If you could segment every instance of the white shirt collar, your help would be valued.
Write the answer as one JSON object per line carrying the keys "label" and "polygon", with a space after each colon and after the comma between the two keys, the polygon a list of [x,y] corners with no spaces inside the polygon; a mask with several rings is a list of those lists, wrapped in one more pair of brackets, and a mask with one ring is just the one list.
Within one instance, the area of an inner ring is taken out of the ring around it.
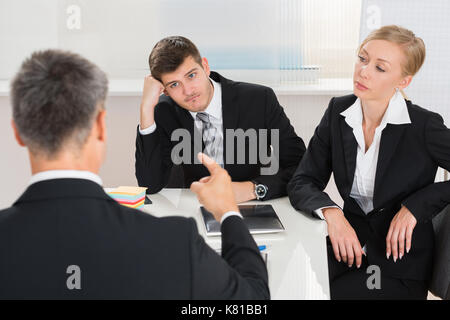
{"label": "white shirt collar", "polygon": [[[219,83],[215,81],[210,78],[211,83],[213,84],[214,90],[213,96],[208,106],[203,112],[207,113],[211,116],[218,120],[222,120],[222,98],[221,87],[220,83]],[[195,121],[197,112],[190,112]]]}
{"label": "white shirt collar", "polygon": [[34,174],[29,181],[29,185],[42,181],[56,179],[72,178],[79,179],[84,179],[92,181],[102,186],[103,182],[99,176],[89,171],[73,170],[47,170],[49,171],[44,171]]}
{"label": "white shirt collar", "polygon": [[[406,102],[400,92],[396,92],[391,98],[387,109],[383,117],[379,127],[384,128],[388,123],[393,124],[411,124]],[[353,105],[348,108],[340,113],[345,117],[346,122],[353,128],[362,125],[363,117],[361,103],[360,99],[358,98]]]}

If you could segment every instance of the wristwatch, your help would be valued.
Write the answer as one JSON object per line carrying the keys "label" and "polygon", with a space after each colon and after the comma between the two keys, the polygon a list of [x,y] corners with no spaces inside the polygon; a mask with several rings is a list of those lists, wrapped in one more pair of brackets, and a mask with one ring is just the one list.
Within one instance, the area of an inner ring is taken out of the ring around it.
{"label": "wristwatch", "polygon": [[268,189],[268,187],[264,185],[253,181],[253,182],[255,186],[255,191],[256,199],[258,200],[262,200],[266,196]]}

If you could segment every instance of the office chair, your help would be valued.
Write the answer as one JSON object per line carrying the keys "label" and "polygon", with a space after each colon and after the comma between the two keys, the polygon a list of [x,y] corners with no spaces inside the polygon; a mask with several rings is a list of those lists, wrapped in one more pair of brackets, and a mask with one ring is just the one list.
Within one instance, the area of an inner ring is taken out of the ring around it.
{"label": "office chair", "polygon": [[445,209],[440,212],[432,221],[435,234],[435,248],[433,262],[433,271],[429,290],[432,294],[445,300],[450,300],[450,204]]}

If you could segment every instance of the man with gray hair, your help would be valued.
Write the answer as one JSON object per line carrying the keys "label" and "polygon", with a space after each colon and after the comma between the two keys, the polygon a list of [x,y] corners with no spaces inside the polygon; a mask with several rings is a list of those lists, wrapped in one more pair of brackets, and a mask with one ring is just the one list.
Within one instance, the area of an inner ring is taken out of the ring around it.
{"label": "man with gray hair", "polygon": [[12,124],[17,142],[28,149],[32,174],[29,186],[13,206],[0,212],[0,299],[210,299],[269,299],[266,268],[255,243],[239,214],[228,173],[212,160],[200,154],[199,158],[210,172],[211,178],[192,183],[192,188],[201,202],[221,222],[223,259],[207,245],[198,233],[195,220],[179,217],[157,218],[137,210],[122,206],[105,193],[98,173],[105,156],[106,139],[105,110],[104,106],[108,84],[106,75],[95,65],[76,54],[57,50],[48,50],[35,53],[23,63],[12,84],[11,91],[13,114]]}

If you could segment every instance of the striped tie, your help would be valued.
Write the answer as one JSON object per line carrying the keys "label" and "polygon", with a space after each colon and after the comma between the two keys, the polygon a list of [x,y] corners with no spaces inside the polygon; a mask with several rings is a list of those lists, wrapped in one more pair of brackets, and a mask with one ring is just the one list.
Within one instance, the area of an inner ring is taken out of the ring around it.
{"label": "striped tie", "polygon": [[202,122],[202,135],[205,148],[204,152],[210,157],[223,167],[223,158],[221,150],[222,139],[217,133],[217,129],[211,122],[208,114],[204,112],[200,112],[196,114],[196,118]]}

